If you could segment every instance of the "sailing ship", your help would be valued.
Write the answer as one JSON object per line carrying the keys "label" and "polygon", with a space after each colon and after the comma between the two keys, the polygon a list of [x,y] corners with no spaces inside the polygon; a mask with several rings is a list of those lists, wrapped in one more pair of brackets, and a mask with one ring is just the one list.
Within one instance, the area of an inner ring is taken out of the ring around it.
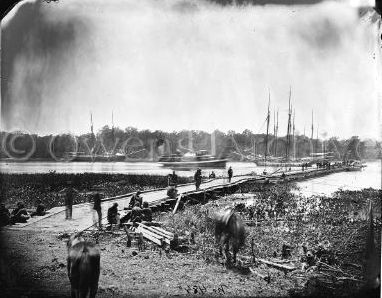
{"label": "sailing ship", "polygon": [[[83,152],[69,152],[65,154],[65,159],[72,161],[81,162],[112,162],[125,161],[126,159],[126,155],[122,152],[107,152],[105,147],[104,149],[105,153],[99,154],[95,154],[91,149],[89,153]],[[93,127],[93,121],[92,114],[90,111],[91,133],[91,138],[95,141],[95,137]],[[113,140],[114,138],[114,126],[113,111],[112,113],[112,130]]]}
{"label": "sailing ship", "polygon": [[[290,147],[293,140],[293,153],[295,156],[295,124],[294,126],[295,113],[293,113],[293,125],[292,122],[291,93],[291,87],[290,89],[289,96],[288,119],[287,133],[286,140],[287,142],[285,150],[285,157],[268,156],[269,122],[270,124],[270,90],[269,93],[268,104],[267,119],[266,117],[267,126],[265,142],[265,150],[263,159],[255,159],[254,161],[257,166],[272,167],[301,167],[304,165],[311,165],[313,161],[309,160],[298,160],[294,157],[292,160],[290,157]],[[277,125],[275,120],[275,123],[274,129],[275,143],[274,155],[278,154],[277,153],[277,149],[278,119],[278,111],[277,114]],[[274,116],[274,117],[276,121],[276,117]]]}

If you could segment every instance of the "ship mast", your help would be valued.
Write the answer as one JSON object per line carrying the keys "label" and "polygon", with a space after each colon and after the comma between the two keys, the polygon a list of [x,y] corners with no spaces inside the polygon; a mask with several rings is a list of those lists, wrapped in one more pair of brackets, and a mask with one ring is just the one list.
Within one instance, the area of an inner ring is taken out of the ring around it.
{"label": "ship mast", "polygon": [[296,153],[295,138],[295,109],[293,112],[293,150],[294,160],[296,160]]}
{"label": "ship mast", "polygon": [[314,129],[313,122],[313,109],[312,112],[312,117],[311,132],[311,146],[312,144],[311,151],[312,151],[311,153],[312,157],[314,152],[313,148],[314,150],[313,145],[313,133]]}
{"label": "ship mast", "polygon": [[[276,138],[276,112],[275,107],[273,112],[274,116],[273,114],[274,122],[274,127],[273,131],[274,139]],[[274,155],[275,157],[275,154]]]}
{"label": "ship mast", "polygon": [[266,134],[265,151],[264,157],[265,159],[265,166],[266,168],[266,163],[268,144],[269,127],[270,119],[270,89],[269,92],[268,106],[267,115],[267,129]]}
{"label": "ship mast", "polygon": [[291,88],[290,86],[289,98],[288,115],[288,120],[287,133],[287,137],[286,154],[286,160],[289,160],[290,148],[290,142],[291,124],[291,92]]}
{"label": "ship mast", "polygon": [[91,131],[92,138],[94,136],[93,123],[92,112],[90,112],[90,119],[91,127],[90,125]]}
{"label": "ship mast", "polygon": [[112,113],[111,117],[112,116],[111,120],[112,124],[112,127],[111,131],[112,135],[113,149],[112,148],[113,152],[112,152],[114,155],[114,146],[115,142],[114,127],[114,122],[113,111],[112,109]]}
{"label": "ship mast", "polygon": [[278,133],[278,109],[277,112],[277,123],[276,120],[274,121],[276,122],[275,127],[275,140],[274,155],[276,158],[277,154],[277,149]]}
{"label": "ship mast", "polygon": [[316,151],[317,153],[318,145],[318,136],[319,124],[317,124],[316,139]]}

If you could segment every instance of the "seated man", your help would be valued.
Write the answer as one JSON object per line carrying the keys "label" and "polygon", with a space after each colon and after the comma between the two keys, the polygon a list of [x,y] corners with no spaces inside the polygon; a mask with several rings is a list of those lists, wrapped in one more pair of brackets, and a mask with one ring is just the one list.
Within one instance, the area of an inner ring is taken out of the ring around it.
{"label": "seated man", "polygon": [[175,187],[171,186],[167,189],[167,196],[170,198],[175,199],[177,196],[178,191]]}
{"label": "seated man", "polygon": [[23,203],[19,202],[18,204],[17,202],[17,208],[14,209],[11,214],[10,222],[11,224],[20,223],[26,223],[27,221],[30,217],[26,209],[25,208]]}
{"label": "seated man", "polygon": [[213,179],[217,177],[216,176],[214,172],[213,170],[209,176],[209,178]]}
{"label": "seated man", "polygon": [[41,202],[42,201],[38,200],[36,202],[37,204],[36,211],[31,214],[31,217],[36,216],[44,216],[46,214],[45,207]]}
{"label": "seated man", "polygon": [[113,206],[108,209],[107,218],[108,221],[110,225],[117,224],[118,226],[120,222],[119,221],[118,204],[119,203],[114,203]]}
{"label": "seated man", "polygon": [[129,204],[129,208],[133,208],[135,206],[136,202],[138,202],[140,207],[142,207],[142,202],[143,200],[141,196],[140,197],[141,192],[139,191],[137,191],[137,193],[131,197]]}
{"label": "seated man", "polygon": [[132,210],[131,217],[131,221],[134,222],[141,222],[142,220],[142,208],[141,210],[139,202],[136,202],[135,205]]}
{"label": "seated man", "polygon": [[9,211],[5,206],[5,204],[1,203],[0,206],[0,227],[2,227],[8,225],[10,222],[10,216],[11,216]]}
{"label": "seated man", "polygon": [[131,220],[131,218],[132,210],[128,210],[125,215],[120,218],[120,223],[122,224],[127,222]]}
{"label": "seated man", "polygon": [[143,204],[142,217],[142,221],[146,221],[151,222],[152,220],[152,211],[148,204],[148,202],[144,202]]}

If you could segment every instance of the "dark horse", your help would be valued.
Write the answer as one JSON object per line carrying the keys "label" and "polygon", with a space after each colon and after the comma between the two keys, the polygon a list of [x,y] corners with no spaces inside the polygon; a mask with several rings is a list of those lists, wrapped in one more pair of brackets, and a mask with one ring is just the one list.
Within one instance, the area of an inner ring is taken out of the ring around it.
{"label": "dark horse", "polygon": [[67,265],[68,275],[71,285],[71,294],[72,298],[84,298],[89,296],[91,298],[95,298],[98,288],[98,284],[100,272],[100,253],[94,244],[86,241],[81,237],[77,235],[72,235],[67,244],[68,248],[68,252]]}
{"label": "dark horse", "polygon": [[[231,244],[233,256],[233,263],[237,262],[236,261],[236,256],[239,249],[244,245],[245,241],[245,233],[244,224],[240,217],[231,210],[229,209],[215,216],[215,240],[219,245],[219,249],[220,255],[224,255],[225,260],[226,264],[230,264],[229,244]],[[225,250],[222,252],[223,245]]]}

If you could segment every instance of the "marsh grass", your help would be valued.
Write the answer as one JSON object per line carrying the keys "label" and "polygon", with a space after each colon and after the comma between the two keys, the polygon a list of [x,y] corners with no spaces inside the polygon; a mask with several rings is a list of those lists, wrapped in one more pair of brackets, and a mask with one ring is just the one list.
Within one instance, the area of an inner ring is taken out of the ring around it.
{"label": "marsh grass", "polygon": [[[80,193],[75,199],[75,203],[87,202],[91,196],[88,192],[97,191],[102,192],[106,197],[124,194],[139,190],[145,190],[157,188],[163,188],[167,186],[167,177],[158,175],[112,174],[93,173],[69,174],[51,172],[44,174],[0,174],[0,201],[11,207],[15,205],[18,201],[24,202],[27,208],[33,207],[38,199],[49,209],[50,208],[63,205],[63,197],[57,193],[67,186],[67,181],[71,181],[74,188],[76,188]],[[186,183],[190,182],[189,178],[179,177],[179,183]]]}

